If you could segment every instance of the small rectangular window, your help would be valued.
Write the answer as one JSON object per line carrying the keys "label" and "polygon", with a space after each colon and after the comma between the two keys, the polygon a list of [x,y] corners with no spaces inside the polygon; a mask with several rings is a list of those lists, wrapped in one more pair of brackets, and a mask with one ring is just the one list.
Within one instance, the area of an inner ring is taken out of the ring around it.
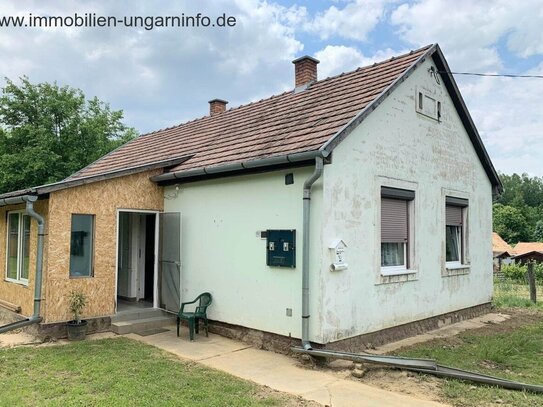
{"label": "small rectangular window", "polygon": [[31,218],[22,212],[9,212],[8,217],[7,256],[6,275],[7,279],[19,282],[27,283],[29,276],[30,235]]}
{"label": "small rectangular window", "polygon": [[414,191],[393,188],[383,187],[381,189],[381,265],[382,271],[391,272],[405,270],[409,269],[409,204],[414,198]]}
{"label": "small rectangular window", "polygon": [[70,277],[91,277],[93,273],[94,232],[94,215],[78,214],[72,214],[70,253]]}
{"label": "small rectangular window", "polygon": [[445,233],[446,263],[449,265],[460,264],[465,264],[465,229],[466,229],[464,224],[465,212],[468,206],[468,201],[464,199],[451,197],[446,197],[446,217],[445,222],[446,224]]}

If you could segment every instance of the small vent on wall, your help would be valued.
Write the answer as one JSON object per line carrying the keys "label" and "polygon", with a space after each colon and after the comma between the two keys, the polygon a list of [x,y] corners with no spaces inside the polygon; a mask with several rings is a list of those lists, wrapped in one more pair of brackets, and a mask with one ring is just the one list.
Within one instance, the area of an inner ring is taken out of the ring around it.
{"label": "small vent on wall", "polygon": [[423,89],[418,88],[416,92],[416,111],[421,114],[427,117],[440,121],[441,117],[442,110],[442,106],[441,101],[437,100],[437,98],[429,93]]}

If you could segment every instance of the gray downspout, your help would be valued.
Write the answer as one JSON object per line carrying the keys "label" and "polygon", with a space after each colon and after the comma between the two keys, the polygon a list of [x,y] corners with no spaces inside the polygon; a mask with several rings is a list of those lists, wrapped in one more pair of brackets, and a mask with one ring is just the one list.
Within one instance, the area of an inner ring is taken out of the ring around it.
{"label": "gray downspout", "polygon": [[33,204],[38,198],[35,196],[25,196],[26,206],[26,213],[37,221],[38,225],[38,236],[36,262],[35,282],[34,305],[33,315],[29,318],[25,320],[16,322],[0,327],[0,334],[16,329],[33,324],[38,323],[42,321],[42,317],[40,317],[41,294],[42,282],[43,256],[45,221],[43,217],[34,211]]}
{"label": "gray downspout", "polygon": [[317,156],[315,159],[315,169],[313,173],[305,182],[303,188],[303,226],[302,281],[302,345],[304,349],[311,351],[312,347],[309,341],[309,320],[310,316],[309,309],[309,285],[310,239],[310,208],[311,190],[312,186],[321,176],[323,172],[323,157]]}

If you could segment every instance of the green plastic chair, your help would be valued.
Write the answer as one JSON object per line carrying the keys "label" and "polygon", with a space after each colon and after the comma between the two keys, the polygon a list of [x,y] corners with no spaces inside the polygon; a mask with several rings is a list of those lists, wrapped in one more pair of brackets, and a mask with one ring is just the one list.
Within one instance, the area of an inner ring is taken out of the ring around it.
{"label": "green plastic chair", "polygon": [[[177,316],[177,337],[179,337],[180,320],[187,320],[188,323],[190,340],[194,341],[194,332],[199,333],[199,321],[203,319],[206,336],[208,338],[208,321],[206,312],[208,307],[212,302],[212,297],[210,293],[206,292],[201,294],[194,300],[190,302],[185,302],[181,304],[181,307]],[[184,312],[185,305],[189,305],[198,303],[194,312]]]}

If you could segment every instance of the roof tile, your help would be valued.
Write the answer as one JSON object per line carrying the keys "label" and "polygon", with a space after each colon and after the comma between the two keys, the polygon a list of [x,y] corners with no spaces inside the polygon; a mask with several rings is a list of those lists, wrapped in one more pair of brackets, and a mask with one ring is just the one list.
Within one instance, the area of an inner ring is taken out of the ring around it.
{"label": "roof tile", "polygon": [[68,180],[104,174],[125,168],[142,165],[169,158],[193,156],[170,171],[179,171],[300,152],[317,150],[332,137],[379,95],[408,68],[430,48],[426,46],[416,51],[376,64],[313,83],[307,90],[296,93],[290,91],[260,101],[229,109],[223,113],[190,121],[180,125],[142,135],[69,177]]}

